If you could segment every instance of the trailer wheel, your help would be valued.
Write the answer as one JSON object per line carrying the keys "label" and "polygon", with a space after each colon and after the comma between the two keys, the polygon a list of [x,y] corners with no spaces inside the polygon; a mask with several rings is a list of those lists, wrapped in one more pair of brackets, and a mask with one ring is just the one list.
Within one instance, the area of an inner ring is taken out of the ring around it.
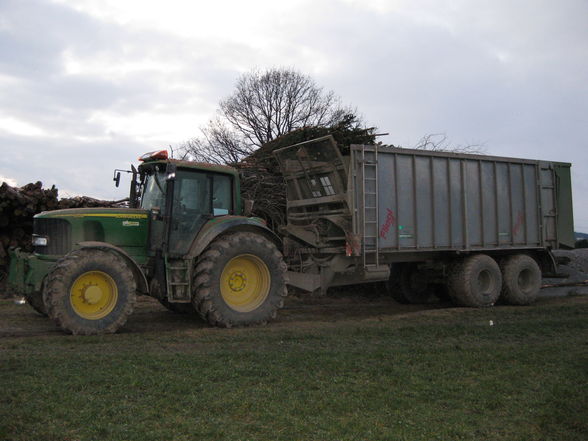
{"label": "trailer wheel", "polygon": [[437,283],[432,285],[432,288],[434,293],[438,299],[442,302],[447,302],[451,301],[451,297],[450,297],[447,285],[445,284],[444,284]]}
{"label": "trailer wheel", "polygon": [[287,294],[286,283],[286,267],[281,254],[273,243],[259,234],[248,232],[239,232],[217,239],[204,251],[197,262],[193,286],[195,290],[193,298],[194,306],[201,316],[212,325],[226,327],[265,323],[276,316],[277,310],[283,306],[284,299]]}
{"label": "trailer wheel", "polygon": [[389,281],[388,285],[390,289],[390,293],[393,298],[400,303],[405,304],[419,304],[426,303],[432,298],[432,288],[426,279],[420,274],[416,265],[412,264],[404,264],[400,269],[399,275],[394,276],[398,281]]}
{"label": "trailer wheel", "polygon": [[495,260],[488,256],[483,254],[477,254],[465,258],[455,263],[449,272],[448,281],[448,287],[450,296],[453,302],[459,305],[474,307],[486,307],[494,305],[500,294],[502,283],[502,278],[500,269]]}
{"label": "trailer wheel", "polygon": [[47,277],[46,289],[44,291],[44,300],[49,317],[55,321],[59,327],[72,334],[91,335],[113,333],[126,323],[128,316],[132,313],[136,299],[134,275],[122,258],[113,253],[94,249],[81,249],[72,252],[60,259]]}
{"label": "trailer wheel", "polygon": [[528,305],[535,301],[541,287],[541,271],[536,261],[530,256],[523,254],[510,256],[502,260],[500,267],[502,271],[503,279],[501,298],[506,303],[514,305]]}

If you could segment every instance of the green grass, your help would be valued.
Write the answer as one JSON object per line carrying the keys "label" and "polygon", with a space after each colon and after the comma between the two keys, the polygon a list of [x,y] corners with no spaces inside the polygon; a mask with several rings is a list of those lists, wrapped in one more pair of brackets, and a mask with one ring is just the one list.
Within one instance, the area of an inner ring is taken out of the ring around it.
{"label": "green grass", "polygon": [[[435,310],[395,317],[298,324],[277,323],[268,327],[230,330],[183,328],[164,332],[128,333],[97,337],[74,337],[58,334],[0,338],[0,440],[429,440],[588,440],[588,298],[570,298],[526,308],[460,309]],[[4,311],[14,307],[6,302],[0,304],[0,320]]]}

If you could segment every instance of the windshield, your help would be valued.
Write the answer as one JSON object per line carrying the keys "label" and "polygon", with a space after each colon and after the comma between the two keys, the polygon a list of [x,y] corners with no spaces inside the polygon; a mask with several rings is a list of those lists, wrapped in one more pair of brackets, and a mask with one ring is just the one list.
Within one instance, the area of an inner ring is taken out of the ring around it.
{"label": "windshield", "polygon": [[163,211],[165,207],[165,196],[161,189],[165,189],[166,182],[165,177],[165,172],[152,172],[146,176],[143,186],[143,190],[141,200],[141,208],[148,210],[156,207]]}

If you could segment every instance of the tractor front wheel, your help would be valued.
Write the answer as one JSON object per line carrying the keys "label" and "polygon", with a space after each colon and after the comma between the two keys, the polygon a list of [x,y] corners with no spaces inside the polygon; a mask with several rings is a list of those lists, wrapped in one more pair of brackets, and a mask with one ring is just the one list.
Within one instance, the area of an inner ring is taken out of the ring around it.
{"label": "tractor front wheel", "polygon": [[44,293],[44,301],[49,316],[65,331],[73,334],[90,335],[113,333],[126,323],[128,316],[132,313],[136,299],[134,275],[123,259],[114,253],[95,249],[83,249],[73,251],[59,260],[48,276]]}
{"label": "tractor front wheel", "polygon": [[25,299],[28,304],[39,314],[45,317],[47,316],[47,310],[44,303],[43,298],[43,292],[36,292],[34,293],[30,293],[24,294]]}
{"label": "tractor front wheel", "polygon": [[284,298],[287,294],[286,283],[286,267],[281,254],[275,245],[260,234],[248,232],[238,232],[215,240],[198,259],[195,272],[193,301],[195,307],[202,317],[214,326],[230,327],[264,323],[275,317],[278,309],[282,307]]}

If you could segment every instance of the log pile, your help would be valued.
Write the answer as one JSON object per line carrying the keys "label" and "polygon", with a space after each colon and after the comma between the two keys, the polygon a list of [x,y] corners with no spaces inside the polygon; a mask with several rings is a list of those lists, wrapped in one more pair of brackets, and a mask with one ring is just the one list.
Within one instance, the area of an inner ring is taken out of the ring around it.
{"label": "log pile", "polygon": [[27,184],[22,187],[12,187],[5,183],[0,184],[0,295],[3,291],[3,282],[5,278],[9,261],[8,247],[18,247],[27,251],[31,250],[31,238],[33,227],[33,215],[45,211],[68,208],[95,207],[110,207],[119,206],[122,201],[105,201],[87,197],[78,197],[58,199],[58,189],[54,186],[48,189],[44,189],[41,182]]}
{"label": "log pile", "polygon": [[38,182],[28,184],[20,188],[12,187],[5,183],[0,186],[0,265],[7,265],[7,248],[11,246],[19,246],[25,249],[30,249],[30,236],[32,232],[32,219],[34,214],[44,211],[57,209],[59,204],[58,197],[58,191],[54,186],[49,189],[42,189],[42,182]]}

